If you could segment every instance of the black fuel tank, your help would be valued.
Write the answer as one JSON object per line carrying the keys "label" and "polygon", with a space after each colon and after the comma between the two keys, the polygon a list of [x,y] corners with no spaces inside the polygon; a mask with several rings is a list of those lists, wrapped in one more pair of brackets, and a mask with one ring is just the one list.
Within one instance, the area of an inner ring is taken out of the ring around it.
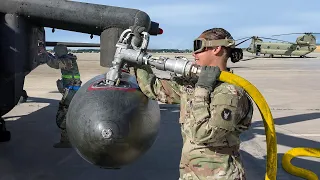
{"label": "black fuel tank", "polygon": [[157,101],[149,99],[140,91],[134,76],[124,73],[122,81],[118,87],[99,86],[99,82],[105,79],[105,75],[100,75],[90,80],[81,87],[72,100],[68,111],[66,124],[69,137],[71,143],[81,157],[92,164],[104,168],[120,168],[125,165],[129,164],[137,159],[145,153],[152,146],[156,139],[160,125],[160,109]]}

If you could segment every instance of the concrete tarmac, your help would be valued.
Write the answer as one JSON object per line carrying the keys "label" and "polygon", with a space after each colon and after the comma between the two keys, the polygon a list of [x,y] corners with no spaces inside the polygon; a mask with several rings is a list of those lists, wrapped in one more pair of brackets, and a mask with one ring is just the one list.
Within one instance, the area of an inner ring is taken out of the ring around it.
{"label": "concrete tarmac", "polygon": [[[111,170],[101,169],[85,161],[72,149],[55,149],[51,146],[59,140],[59,130],[55,123],[55,117],[59,101],[62,95],[57,91],[56,80],[60,78],[60,70],[51,69],[46,65],[41,65],[27,76],[24,88],[30,97],[26,103],[18,105],[4,117],[7,122],[7,128],[12,132],[12,141],[0,143],[0,180],[85,180],[89,179],[132,180],[177,180],[179,175],[178,168],[181,150],[181,136],[178,122],[179,112],[179,106],[160,104],[161,110],[161,127],[158,139],[150,150],[138,160],[120,170]],[[320,122],[320,102],[320,87],[318,83],[320,78],[320,53],[311,53],[309,58],[265,58],[261,57],[255,58],[250,54],[246,53],[243,61],[236,63],[229,63],[229,67],[233,69],[234,73],[250,81],[262,94],[270,107],[274,120],[277,134],[278,152],[278,165],[277,180],[294,180],[303,179],[290,175],[281,168],[281,159],[284,153],[294,147],[305,147],[320,148]],[[266,141],[263,123],[259,111],[255,105],[254,115],[251,129],[242,135],[241,153],[243,158],[249,180],[264,179],[266,168]],[[86,82],[93,77],[107,71],[107,69],[99,66],[99,54],[77,54],[82,81]],[[319,158],[299,157],[292,160],[293,165],[310,170],[320,177]],[[156,70],[156,74],[160,77],[168,76],[168,74]],[[175,56],[171,54],[154,54],[170,57]],[[191,58],[191,54],[175,54]]]}

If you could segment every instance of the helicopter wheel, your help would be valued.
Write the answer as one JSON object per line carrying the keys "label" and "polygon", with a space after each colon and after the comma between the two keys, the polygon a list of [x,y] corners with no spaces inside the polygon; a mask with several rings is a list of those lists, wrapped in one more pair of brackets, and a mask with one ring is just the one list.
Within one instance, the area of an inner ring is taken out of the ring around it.
{"label": "helicopter wheel", "polygon": [[304,55],[300,56],[300,58],[307,58],[305,57],[307,56]]}
{"label": "helicopter wheel", "polygon": [[270,54],[269,57],[272,58],[275,56],[272,54]]}

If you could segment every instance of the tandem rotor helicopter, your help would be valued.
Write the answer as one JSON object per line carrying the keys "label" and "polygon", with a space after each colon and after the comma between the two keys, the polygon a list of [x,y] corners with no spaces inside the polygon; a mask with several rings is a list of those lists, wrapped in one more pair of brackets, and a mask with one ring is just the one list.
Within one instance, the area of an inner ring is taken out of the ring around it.
{"label": "tandem rotor helicopter", "polygon": [[[252,40],[249,46],[245,49],[247,52],[254,53],[258,56],[261,54],[267,55],[268,54],[270,58],[274,57],[274,55],[289,56],[298,56],[302,58],[305,58],[307,54],[308,54],[316,50],[318,44],[316,42],[316,38],[314,34],[320,34],[320,33],[304,32],[306,33],[290,33],[286,34],[272,35],[272,37],[277,36],[289,35],[296,34],[305,34],[300,36],[296,37],[296,42],[292,42],[280,40],[278,39],[261,37],[255,36],[238,39],[239,40],[247,39],[241,42],[242,43],[248,40],[252,39]],[[261,39],[265,39],[277,41],[279,42],[265,42]]]}

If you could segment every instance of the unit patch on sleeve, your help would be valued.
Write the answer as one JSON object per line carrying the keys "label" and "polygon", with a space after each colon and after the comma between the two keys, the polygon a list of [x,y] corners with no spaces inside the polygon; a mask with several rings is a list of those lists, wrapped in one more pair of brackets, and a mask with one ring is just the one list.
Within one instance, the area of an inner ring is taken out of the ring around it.
{"label": "unit patch on sleeve", "polygon": [[222,118],[222,119],[226,120],[230,120],[231,118],[231,110],[225,108],[222,112],[221,114]]}

